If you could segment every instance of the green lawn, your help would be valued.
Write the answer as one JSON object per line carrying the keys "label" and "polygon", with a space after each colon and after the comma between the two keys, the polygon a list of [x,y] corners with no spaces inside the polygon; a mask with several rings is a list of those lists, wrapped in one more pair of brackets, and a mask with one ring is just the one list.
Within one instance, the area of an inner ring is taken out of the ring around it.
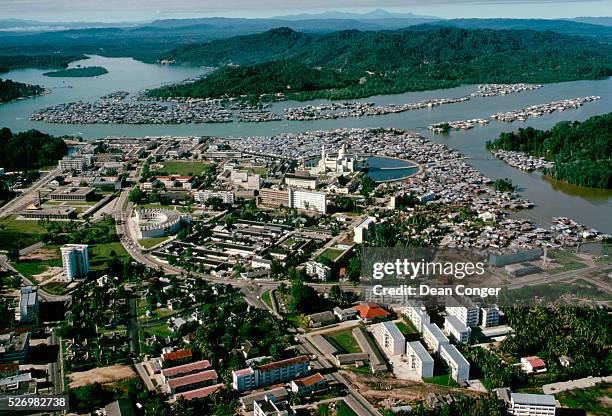
{"label": "green lawn", "polygon": [[153,247],[165,241],[169,238],[167,235],[166,237],[150,238],[144,238],[138,241],[141,246],[146,249]]}
{"label": "green lawn", "polygon": [[585,389],[576,389],[559,393],[556,395],[561,404],[573,409],[583,409],[590,415],[610,415],[610,408],[605,405],[604,400],[610,400],[612,397],[612,383],[600,383],[593,387]]}
{"label": "green lawn", "polygon": [[408,335],[417,334],[419,333],[416,329],[412,324],[412,323],[406,320],[402,319],[402,321],[398,322],[396,322],[396,325],[400,331],[403,335]]}
{"label": "green lawn", "polygon": [[423,381],[427,383],[440,385],[444,386],[448,386],[457,387],[458,385],[450,376],[450,374],[443,374],[441,375],[435,376],[427,378],[423,378]]}
{"label": "green lawn", "polygon": [[257,174],[264,177],[268,174],[268,168],[259,166],[253,167],[239,166],[235,169],[242,171],[246,171],[252,174]]}
{"label": "green lawn", "polygon": [[164,337],[173,336],[174,334],[168,327],[166,323],[162,323],[151,327],[142,328],[142,331],[152,335],[156,335],[162,337]]}
{"label": "green lawn", "polygon": [[555,274],[564,272],[568,271],[581,269],[587,267],[584,263],[581,262],[581,258],[570,252],[565,250],[556,250],[550,253],[550,257],[556,260],[560,266],[553,269],[548,270],[548,274]]}
{"label": "green lawn", "polygon": [[163,167],[157,170],[159,171],[166,172],[171,175],[192,176],[196,176],[201,174],[210,164],[209,163],[189,161],[175,161],[169,160],[163,162]]}
{"label": "green lawn", "polygon": [[51,267],[62,267],[62,260],[59,258],[55,259],[26,261],[12,262],[11,265],[18,271],[27,278],[31,278],[32,276],[37,275],[46,271]]}
{"label": "green lawn", "polygon": [[7,250],[16,248],[21,249],[41,241],[43,235],[46,231],[38,225],[38,221],[34,220],[16,220],[14,215],[10,217],[0,220],[0,250]]}
{"label": "green lawn", "polygon": [[328,248],[318,257],[323,257],[328,259],[333,262],[343,251],[343,250],[335,248]]}
{"label": "green lawn", "polygon": [[273,309],[271,295],[271,291],[265,291],[262,295],[261,297],[264,302],[270,309]]}
{"label": "green lawn", "polygon": [[[358,416],[343,400],[339,400],[339,401],[332,403],[321,404],[317,406],[316,413],[319,416],[333,416],[331,415],[340,416]],[[335,413],[334,409],[335,407]]]}
{"label": "green lawn", "polygon": [[107,266],[107,264],[113,257],[123,261],[130,258],[129,254],[125,250],[120,242],[111,242],[113,243],[96,244],[89,246],[90,266],[91,270],[104,270]]}
{"label": "green lawn", "polygon": [[51,282],[41,287],[45,292],[56,295],[62,295],[67,293],[68,291],[68,283],[56,282]]}
{"label": "green lawn", "polygon": [[352,334],[352,328],[325,334],[325,337],[329,340],[334,344],[343,349],[347,353],[360,353],[361,351],[355,339]]}

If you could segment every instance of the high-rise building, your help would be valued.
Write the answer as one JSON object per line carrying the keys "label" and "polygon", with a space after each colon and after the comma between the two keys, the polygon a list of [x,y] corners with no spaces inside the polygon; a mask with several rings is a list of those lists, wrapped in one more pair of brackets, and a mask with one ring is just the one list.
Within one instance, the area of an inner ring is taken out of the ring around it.
{"label": "high-rise building", "polygon": [[406,343],[406,356],[410,369],[416,372],[421,378],[432,377],[434,373],[434,361],[425,348],[419,341],[415,341]]}
{"label": "high-rise building", "polygon": [[310,211],[314,211],[326,214],[327,204],[326,193],[302,190],[290,188],[289,190],[290,208],[302,209]]}
{"label": "high-rise building", "polygon": [[37,289],[37,286],[23,286],[20,291],[20,300],[19,304],[20,314],[20,322],[24,323],[33,322],[36,318],[36,314],[38,310],[39,304]]}
{"label": "high-rise building", "polygon": [[446,302],[446,312],[450,315],[457,317],[465,326],[472,328],[477,326],[479,321],[480,309],[472,300],[464,296],[450,296]]}
{"label": "high-rise building", "polygon": [[61,247],[61,251],[64,274],[68,279],[83,278],[88,274],[89,270],[88,245],[80,244],[68,244]]}
{"label": "high-rise building", "polygon": [[494,306],[492,307],[485,307],[481,309],[481,325],[484,327],[488,327],[497,326],[499,323],[499,309]]}
{"label": "high-rise building", "polygon": [[368,239],[368,235],[374,230],[375,224],[375,217],[367,217],[360,223],[354,227],[354,242],[360,244],[361,244]]}

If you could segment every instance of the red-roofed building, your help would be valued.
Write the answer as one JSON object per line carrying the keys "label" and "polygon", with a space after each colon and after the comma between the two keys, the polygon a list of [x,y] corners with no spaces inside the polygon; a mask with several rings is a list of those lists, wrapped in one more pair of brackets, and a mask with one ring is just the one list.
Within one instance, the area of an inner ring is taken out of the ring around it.
{"label": "red-roofed building", "polygon": [[175,399],[182,398],[189,402],[193,401],[197,401],[203,399],[207,397],[218,390],[224,387],[223,383],[216,384],[196,389],[185,392],[175,394],[174,397]]}
{"label": "red-roofed building", "polygon": [[163,369],[161,372],[163,383],[170,379],[184,376],[200,372],[209,369],[211,366],[209,360],[201,360],[195,362],[173,367]]}
{"label": "red-roofed building", "polygon": [[217,372],[213,369],[189,375],[168,380],[165,386],[167,392],[173,394],[184,392],[211,385],[217,384],[218,380]]}
{"label": "red-roofed building", "polygon": [[537,374],[546,372],[547,370],[545,362],[540,358],[536,356],[532,356],[526,357],[521,358],[521,363],[524,370],[527,374]]}
{"label": "red-roofed building", "polygon": [[307,395],[325,388],[326,384],[325,378],[319,373],[315,373],[315,374],[305,377],[298,379],[293,380],[291,383],[291,389],[293,393],[303,395]]}
{"label": "red-roofed building", "polygon": [[162,353],[161,359],[162,367],[170,367],[179,365],[191,362],[192,358],[192,351],[188,348],[184,348],[186,349],[181,349],[163,354]]}
{"label": "red-roofed building", "polygon": [[369,323],[387,318],[390,314],[390,313],[376,304],[370,302],[366,302],[354,307],[357,312],[358,319],[365,323]]}

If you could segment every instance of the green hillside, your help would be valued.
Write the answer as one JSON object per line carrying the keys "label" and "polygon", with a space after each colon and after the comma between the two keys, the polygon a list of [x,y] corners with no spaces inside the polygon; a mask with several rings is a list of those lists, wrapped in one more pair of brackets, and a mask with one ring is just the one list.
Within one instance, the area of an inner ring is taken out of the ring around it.
{"label": "green hillside", "polygon": [[[337,98],[353,98],[381,94],[457,86],[466,83],[503,82],[554,82],[605,77],[612,74],[612,46],[590,39],[561,35],[556,33],[528,31],[421,27],[398,31],[344,31],[327,34],[300,33],[287,28],[281,28],[255,35],[241,36],[178,48],[160,57],[180,63],[213,66],[231,65],[204,79],[184,87],[167,87],[151,92],[156,96],[183,95],[197,97],[219,97],[227,94],[234,95],[284,92],[297,99],[308,99],[316,97]],[[295,86],[285,83],[288,64],[301,73]],[[264,82],[261,70],[268,76],[277,78],[283,82]],[[239,85],[228,85],[234,79],[240,79]],[[267,62],[265,66],[244,67]],[[336,72],[336,77],[331,76],[330,71]]]}
{"label": "green hillside", "polygon": [[605,115],[592,117],[582,122],[562,122],[545,131],[531,128],[521,129],[515,132],[507,133],[502,133],[498,139],[487,143],[487,148],[518,151],[545,157],[554,161],[555,167],[545,172],[557,179],[582,186],[612,189],[612,112]]}

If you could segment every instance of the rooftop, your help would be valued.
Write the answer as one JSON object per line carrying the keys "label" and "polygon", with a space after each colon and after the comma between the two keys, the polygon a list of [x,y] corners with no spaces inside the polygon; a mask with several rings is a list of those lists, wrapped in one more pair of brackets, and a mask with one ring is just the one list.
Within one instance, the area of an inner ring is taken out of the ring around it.
{"label": "rooftop", "polygon": [[316,384],[325,380],[323,376],[319,373],[315,373],[315,374],[309,376],[294,380],[294,383],[300,387],[308,387]]}
{"label": "rooftop", "polygon": [[556,406],[556,401],[554,395],[527,394],[518,393],[511,393],[511,399],[512,403],[525,404],[531,405],[550,406]]}
{"label": "rooftop", "polygon": [[191,349],[187,348],[183,349],[163,354],[162,355],[162,360],[167,361],[179,360],[187,358],[192,357],[192,353]]}
{"label": "rooftop", "polygon": [[175,377],[180,375],[197,371],[205,370],[211,367],[210,361],[206,360],[201,360],[195,362],[174,367],[163,369],[161,372],[164,377]]}
{"label": "rooftop", "polygon": [[374,303],[363,303],[353,308],[358,312],[358,313],[362,319],[372,319],[380,317],[386,317],[391,314],[385,310]]}
{"label": "rooftop", "polygon": [[260,371],[266,371],[278,368],[281,368],[296,364],[304,363],[309,361],[308,355],[303,355],[295,357],[279,361],[269,363],[256,367]]}
{"label": "rooftop", "polygon": [[169,380],[167,383],[169,388],[176,388],[180,387],[208,381],[218,379],[217,371],[213,370],[209,370]]}
{"label": "rooftop", "polygon": [[174,397],[181,397],[188,401],[195,400],[206,397],[223,387],[224,386],[223,382],[218,384],[216,384],[188,391],[188,392],[177,393]]}

